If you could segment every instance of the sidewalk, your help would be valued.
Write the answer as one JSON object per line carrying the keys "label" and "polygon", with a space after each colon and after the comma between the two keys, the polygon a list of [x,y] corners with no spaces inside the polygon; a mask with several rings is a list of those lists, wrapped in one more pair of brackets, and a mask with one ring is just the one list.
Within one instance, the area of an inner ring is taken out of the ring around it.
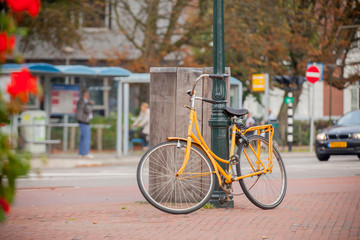
{"label": "sidewalk", "polygon": [[[0,224],[0,239],[8,240],[27,239],[45,240],[54,239],[68,240],[129,239],[152,239],[156,240],[179,239],[233,239],[260,240],[264,239],[277,240],[304,240],[308,239],[315,240],[343,239],[353,240],[360,239],[360,177],[345,177],[343,178],[297,179],[289,179],[287,194],[282,204],[273,210],[262,210],[252,205],[244,195],[234,197],[235,205],[234,209],[203,209],[187,215],[172,215],[161,212],[145,202],[136,186],[123,186],[100,188],[78,188],[21,190],[16,194],[19,200],[11,210],[8,220],[5,224]],[[48,198],[56,198],[57,202],[50,204],[45,204]]]}
{"label": "sidewalk", "polygon": [[[130,152],[127,156],[116,157],[116,152],[102,153],[95,153],[93,159],[81,157],[74,153],[66,154],[62,153],[58,154],[52,154],[47,157],[33,157],[31,160],[31,165],[33,169],[40,168],[62,168],[85,167],[99,166],[112,165],[128,165],[137,164],[145,152],[141,151],[136,152]],[[282,159],[291,158],[315,157],[315,152],[311,153],[307,151],[299,151],[295,152],[281,152]]]}

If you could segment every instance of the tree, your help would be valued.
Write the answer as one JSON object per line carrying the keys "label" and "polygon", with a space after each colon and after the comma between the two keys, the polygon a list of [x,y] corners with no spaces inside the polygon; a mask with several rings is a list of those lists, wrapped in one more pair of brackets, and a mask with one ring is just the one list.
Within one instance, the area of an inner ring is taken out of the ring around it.
{"label": "tree", "polygon": [[[343,88],[358,78],[359,74],[355,72],[345,80],[343,72],[346,65],[345,59],[352,47],[357,47],[352,42],[360,40],[355,35],[357,28],[344,28],[343,25],[357,25],[359,16],[358,1],[317,0],[269,1],[264,2],[259,0],[245,0],[240,2],[228,0],[225,4],[225,37],[226,65],[231,67],[232,75],[242,80],[247,89],[243,97],[251,94],[260,99],[258,94],[251,92],[251,74],[261,72],[267,72],[274,75],[304,76],[307,62],[324,62],[327,67],[325,80],[329,82],[333,78],[336,86]],[[287,124],[287,106],[283,103],[278,117],[280,124],[280,135],[284,140]],[[211,65],[211,55],[207,52],[194,51],[198,60],[205,65]],[[336,79],[330,66],[335,66],[340,57],[342,65],[338,67],[339,73]],[[296,109],[302,90],[300,86],[299,91],[295,91],[293,108]],[[272,82],[271,87],[280,87],[276,83]],[[359,64],[352,61],[352,65]]]}
{"label": "tree", "polygon": [[331,1],[319,0],[317,2],[318,6],[315,11],[319,25],[319,30],[321,34],[320,39],[319,50],[320,54],[316,58],[321,62],[325,63],[325,81],[331,85],[339,89],[342,89],[348,86],[352,83],[359,80],[360,71],[355,71],[345,77],[344,71],[347,66],[355,67],[360,65],[360,59],[356,59],[355,61],[347,62],[346,59],[351,51],[359,48],[358,46],[359,37],[355,34],[358,32],[360,24],[360,1],[343,1],[335,0]]}
{"label": "tree", "polygon": [[149,1],[139,0],[135,1],[131,0],[119,0],[114,2],[114,9],[117,9],[114,19],[118,28],[121,32],[131,44],[140,54],[130,65],[130,69],[137,71],[148,71],[149,67],[164,64],[168,57],[176,61],[170,64],[175,65],[183,59],[184,55],[182,52],[188,45],[194,46],[198,43],[197,38],[202,32],[203,22],[206,22],[208,5],[208,0],[193,1],[191,0],[174,0],[170,1],[160,0],[147,0]]}
{"label": "tree", "polygon": [[[83,1],[78,1],[62,0],[58,1],[50,0],[43,0],[42,3],[41,10],[37,18],[31,18],[28,16],[19,17],[19,26],[26,31],[26,35],[21,40],[20,52],[25,52],[33,49],[40,42],[42,45],[47,44],[54,47],[54,49],[61,49],[66,46],[80,45],[81,35],[77,30],[78,26],[75,22],[71,14],[77,12],[83,7]],[[88,9],[85,6],[84,9]]]}
{"label": "tree", "polygon": [[[206,18],[211,18],[207,12],[209,0],[200,0],[196,1],[190,0],[117,0],[113,1],[91,0],[81,0],[77,1],[65,0],[56,1],[52,0],[47,0],[43,2],[42,11],[36,19],[26,18],[19,23],[28,30],[27,36],[22,39],[22,51],[32,50],[37,43],[49,46],[55,51],[59,51],[66,46],[75,46],[84,49],[83,42],[86,37],[92,38],[92,41],[96,41],[94,33],[89,37],[83,27],[88,25],[83,20],[96,21],[100,17],[111,17],[112,24],[110,37],[125,37],[126,41],[122,49],[117,46],[113,46],[104,53],[109,64],[121,64],[132,71],[148,71],[150,66],[171,65],[176,65],[182,62],[184,56],[183,51],[186,46],[196,44],[197,35],[201,35],[203,24]],[[97,62],[91,58],[88,62]],[[89,56],[92,50],[87,49]],[[103,12],[105,5],[107,10]]]}
{"label": "tree", "polygon": [[[244,94],[244,99],[251,93],[260,103],[260,95],[251,91],[251,78],[252,74],[262,72],[267,72],[271,75],[304,75],[306,64],[311,57],[316,51],[314,46],[316,42],[317,34],[314,23],[315,19],[310,16],[312,10],[314,6],[312,1],[267,1],[265,5],[263,1],[257,0],[245,0],[240,2],[230,0],[225,2],[225,37],[226,65],[231,67],[232,75],[242,80],[243,83],[247,90]],[[286,105],[282,105],[279,117],[281,127],[280,132],[284,138],[286,126]],[[200,59],[207,65],[211,64],[209,54],[204,52],[196,56]],[[301,90],[295,94],[295,99],[294,106],[296,107]]]}
{"label": "tree", "polygon": [[[316,20],[314,16],[315,1],[310,1],[300,0],[298,1],[292,1],[282,5],[287,9],[284,15],[285,24],[288,27],[287,42],[289,65],[289,75],[294,76],[304,76],[306,68],[306,64],[311,61],[314,55],[319,53],[316,47],[318,43],[318,33],[316,25]],[[279,132],[281,139],[285,140],[285,135],[287,127],[287,105],[283,102],[278,116],[279,124]],[[293,92],[294,103],[293,104],[293,110],[295,111],[298,104],[300,96],[302,92],[302,85],[298,90]],[[286,91],[283,97],[286,97],[288,93]]]}

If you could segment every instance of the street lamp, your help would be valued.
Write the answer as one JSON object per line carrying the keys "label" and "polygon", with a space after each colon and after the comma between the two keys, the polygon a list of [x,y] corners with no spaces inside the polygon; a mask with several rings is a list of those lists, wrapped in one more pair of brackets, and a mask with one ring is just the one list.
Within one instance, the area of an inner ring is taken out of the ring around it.
{"label": "street lamp", "polygon": [[69,46],[66,46],[62,48],[62,49],[65,54],[65,65],[70,65],[70,60],[69,55],[73,53],[75,50],[75,49]]}
{"label": "street lamp", "polygon": [[[224,159],[229,159],[229,135],[228,131],[229,125],[229,121],[223,112],[223,110],[226,106],[226,96],[225,71],[225,62],[224,39],[224,13],[223,0],[214,0],[213,33],[213,70],[215,74],[223,75],[223,79],[213,78],[213,83],[212,98],[217,101],[212,107],[212,114],[209,123],[211,130],[211,147],[213,152],[220,157]],[[219,200],[225,199],[226,195],[224,191],[220,189],[219,184],[215,184],[215,190],[209,202],[216,207],[221,207]],[[226,207],[234,207],[233,199],[227,203]],[[224,163],[219,163],[225,170],[226,167]]]}

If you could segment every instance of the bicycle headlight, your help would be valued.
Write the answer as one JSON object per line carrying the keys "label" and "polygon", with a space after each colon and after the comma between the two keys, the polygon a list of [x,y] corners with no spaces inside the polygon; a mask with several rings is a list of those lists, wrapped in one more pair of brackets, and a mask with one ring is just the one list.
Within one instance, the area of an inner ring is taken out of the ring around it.
{"label": "bicycle headlight", "polygon": [[360,140],[360,133],[355,133],[351,136],[355,139],[356,139]]}
{"label": "bicycle headlight", "polygon": [[327,138],[327,137],[325,133],[319,133],[318,135],[317,133],[316,139],[320,141],[328,139]]}

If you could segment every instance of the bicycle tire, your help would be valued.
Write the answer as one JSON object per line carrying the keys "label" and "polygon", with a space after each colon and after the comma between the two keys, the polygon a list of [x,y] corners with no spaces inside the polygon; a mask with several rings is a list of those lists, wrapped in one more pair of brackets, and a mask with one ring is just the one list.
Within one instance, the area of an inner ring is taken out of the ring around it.
{"label": "bicycle tire", "polygon": [[193,145],[191,147],[189,161],[183,172],[184,174],[180,176],[176,176],[177,172],[183,164],[186,141],[171,141],[161,143],[153,147],[146,152],[141,159],[138,165],[137,172],[137,180],[139,188],[146,200],[155,207],[165,212],[175,214],[186,214],[197,210],[207,203],[213,193],[215,185],[215,179],[213,165],[204,152],[199,148]]}
{"label": "bicycle tire", "polygon": [[[280,154],[274,145],[273,147],[273,167],[272,172],[245,178],[239,180],[240,185],[244,193],[251,202],[258,207],[264,209],[272,209],[278,206],[283,200],[286,194],[287,182],[286,170]],[[259,142],[261,151],[260,158],[266,167],[266,158],[268,157],[269,143],[267,139],[258,135],[253,135],[248,138],[249,143],[246,147],[244,142],[239,148],[237,153],[240,158],[240,163],[236,165],[237,172],[238,176],[249,174],[255,172],[254,171],[249,163],[248,159],[243,152],[242,149],[244,149],[248,155],[250,160],[255,167],[256,165],[255,160],[256,158],[249,146],[250,144],[256,152]],[[261,165],[260,168],[255,170],[263,170]]]}

